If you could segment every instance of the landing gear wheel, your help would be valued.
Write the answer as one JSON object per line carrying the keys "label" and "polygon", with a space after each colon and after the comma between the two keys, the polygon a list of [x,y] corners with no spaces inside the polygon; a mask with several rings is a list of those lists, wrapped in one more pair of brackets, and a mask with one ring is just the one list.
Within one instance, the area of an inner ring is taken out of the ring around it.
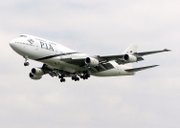
{"label": "landing gear wheel", "polygon": [[78,81],[81,80],[77,77],[77,78],[73,80]]}
{"label": "landing gear wheel", "polygon": [[60,83],[61,82],[65,82],[65,77],[64,79],[65,75],[63,74],[59,74]]}
{"label": "landing gear wheel", "polygon": [[75,76],[72,76],[72,80],[77,81],[81,80],[79,78],[79,76],[78,78],[75,74]]}
{"label": "landing gear wheel", "polygon": [[62,78],[61,77],[60,82],[65,82],[65,80],[66,79]]}
{"label": "landing gear wheel", "polygon": [[28,61],[27,62],[28,58],[27,56],[24,56],[25,59],[24,66],[29,66],[29,62]]}
{"label": "landing gear wheel", "polygon": [[29,66],[29,62],[24,62],[24,66]]}
{"label": "landing gear wheel", "polygon": [[88,79],[90,76],[91,75],[87,72],[85,72],[79,77],[82,78],[84,80]]}

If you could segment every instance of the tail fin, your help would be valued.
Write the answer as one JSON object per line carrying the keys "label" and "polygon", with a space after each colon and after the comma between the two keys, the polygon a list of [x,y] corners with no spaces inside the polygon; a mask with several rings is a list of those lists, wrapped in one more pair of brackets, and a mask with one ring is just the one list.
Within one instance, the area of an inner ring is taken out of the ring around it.
{"label": "tail fin", "polygon": [[132,54],[136,52],[137,52],[138,46],[136,45],[132,44],[122,53],[125,54]]}

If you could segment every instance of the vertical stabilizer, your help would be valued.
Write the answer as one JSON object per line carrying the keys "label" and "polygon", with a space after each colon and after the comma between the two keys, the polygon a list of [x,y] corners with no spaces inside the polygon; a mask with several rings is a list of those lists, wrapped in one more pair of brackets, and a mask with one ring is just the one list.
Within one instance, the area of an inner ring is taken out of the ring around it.
{"label": "vertical stabilizer", "polygon": [[136,52],[137,52],[138,46],[136,45],[132,44],[122,53],[125,54],[132,54]]}

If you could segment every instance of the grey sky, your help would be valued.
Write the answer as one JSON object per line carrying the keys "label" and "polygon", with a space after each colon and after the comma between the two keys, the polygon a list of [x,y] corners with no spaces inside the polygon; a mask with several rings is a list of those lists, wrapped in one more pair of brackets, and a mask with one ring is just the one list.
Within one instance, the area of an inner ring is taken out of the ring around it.
{"label": "grey sky", "polygon": [[[0,14],[1,18],[0,25],[0,44],[1,52],[0,57],[1,61],[0,72],[0,127],[7,128],[33,128],[31,127],[40,128],[100,128],[117,128],[121,127],[126,128],[161,128],[159,127],[168,128],[179,128],[180,104],[179,65],[180,61],[178,55],[180,55],[179,45],[180,37],[180,0],[128,0],[124,1],[120,0],[61,0],[57,1],[53,0],[41,0],[37,1],[33,0],[29,1],[21,0],[8,0],[6,1],[0,1]],[[131,43],[139,45],[139,51],[169,48],[173,50],[171,53],[160,54],[146,57],[145,61],[134,65],[137,66],[156,64],[162,65],[156,68],[137,73],[134,77],[123,77],[101,78],[93,77],[87,81],[74,82],[70,80],[63,84],[60,83],[58,79],[45,76],[40,81],[33,81],[28,76],[31,68],[41,66],[41,63],[31,61],[30,67],[23,67],[24,59],[16,54],[9,46],[9,41],[22,33],[26,33],[49,39],[63,44],[73,49],[92,54],[119,54]]]}

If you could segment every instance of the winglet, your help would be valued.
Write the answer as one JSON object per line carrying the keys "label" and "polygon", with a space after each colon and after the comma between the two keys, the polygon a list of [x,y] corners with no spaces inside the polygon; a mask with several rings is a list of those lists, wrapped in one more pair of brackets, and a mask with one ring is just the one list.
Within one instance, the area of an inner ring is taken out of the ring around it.
{"label": "winglet", "polygon": [[170,50],[165,48],[163,51],[166,52],[172,51]]}

